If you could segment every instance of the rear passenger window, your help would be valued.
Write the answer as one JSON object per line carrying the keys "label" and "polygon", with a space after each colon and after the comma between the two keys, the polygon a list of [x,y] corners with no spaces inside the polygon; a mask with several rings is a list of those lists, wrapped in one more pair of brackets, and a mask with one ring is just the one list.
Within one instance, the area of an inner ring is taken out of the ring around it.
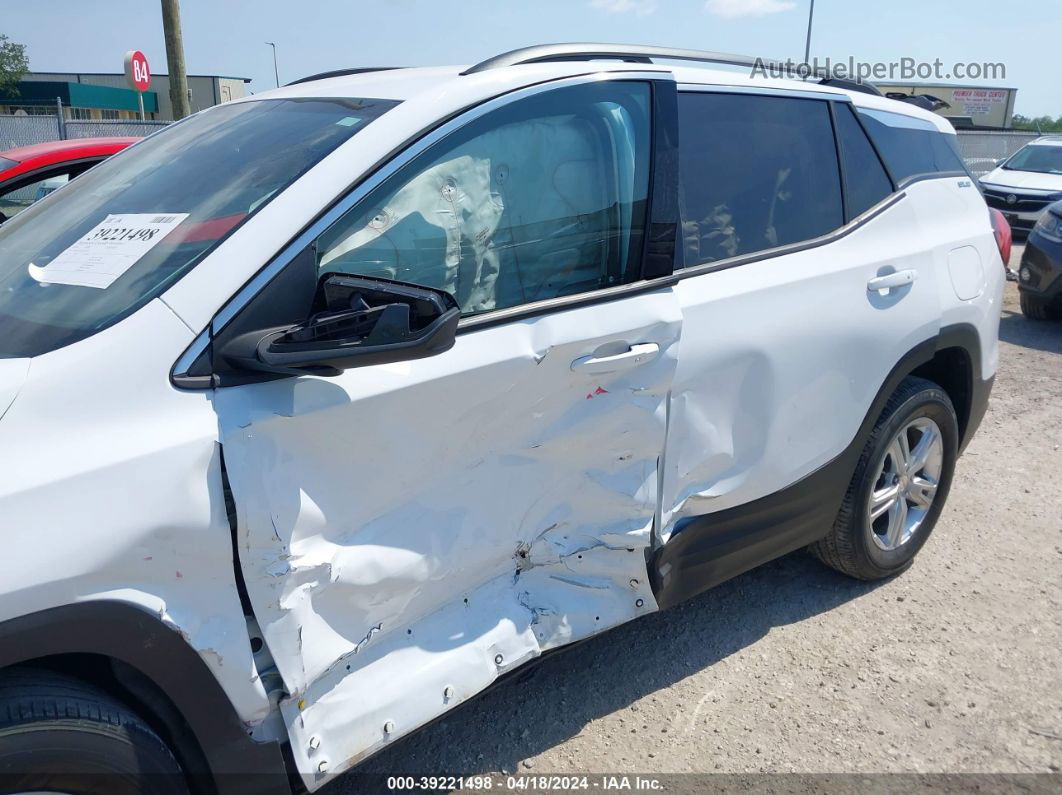
{"label": "rear passenger window", "polygon": [[892,193],[892,184],[878,157],[850,107],[843,103],[837,103],[834,107],[846,185],[849,217],[856,217],[874,206]]}
{"label": "rear passenger window", "polygon": [[844,223],[836,148],[826,101],[767,96],[700,92],[679,94],[680,183],[682,194],[682,224],[685,267],[707,263],[812,239],[838,228]]}
{"label": "rear passenger window", "polygon": [[891,112],[860,108],[859,113],[871,138],[881,154],[893,177],[898,183],[910,177],[954,172],[967,173],[952,141],[933,124],[929,121]]}

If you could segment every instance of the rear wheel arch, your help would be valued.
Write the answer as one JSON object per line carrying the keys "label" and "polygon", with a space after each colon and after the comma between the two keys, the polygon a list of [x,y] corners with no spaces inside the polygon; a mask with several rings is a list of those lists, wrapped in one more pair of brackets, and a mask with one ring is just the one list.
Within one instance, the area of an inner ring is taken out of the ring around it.
{"label": "rear wheel arch", "polygon": [[955,409],[959,428],[959,452],[963,451],[980,423],[986,406],[988,392],[981,376],[982,353],[980,336],[976,327],[970,324],[956,324],[942,328],[936,340],[936,349],[931,358],[911,370],[908,374],[935,383],[947,393]]}
{"label": "rear wheel arch", "polygon": [[198,792],[287,792],[287,769],[280,744],[254,742],[223,689],[200,656],[178,632],[163,623],[157,616],[125,602],[95,601],[57,607],[0,623],[0,676],[9,669],[31,666],[58,671],[97,687],[128,706],[169,742]]}
{"label": "rear wheel arch", "polygon": [[[831,529],[866,444],[889,401],[910,375],[931,381],[945,391],[954,404],[958,394],[965,405],[959,436],[960,453],[980,422],[992,381],[981,381],[981,345],[976,326],[959,324],[942,328],[938,335],[925,339],[899,358],[879,385],[850,444],[830,462],[804,478],[756,501],[695,518],[655,552],[648,566],[654,594],[661,609],[672,606],[756,566],[795,549],[820,541]],[[968,389],[968,399],[960,397]]]}
{"label": "rear wheel arch", "polygon": [[911,375],[933,382],[947,393],[955,409],[958,420],[960,438],[963,438],[970,418],[973,382],[972,358],[967,347],[953,346],[937,350],[932,360],[916,368]]}

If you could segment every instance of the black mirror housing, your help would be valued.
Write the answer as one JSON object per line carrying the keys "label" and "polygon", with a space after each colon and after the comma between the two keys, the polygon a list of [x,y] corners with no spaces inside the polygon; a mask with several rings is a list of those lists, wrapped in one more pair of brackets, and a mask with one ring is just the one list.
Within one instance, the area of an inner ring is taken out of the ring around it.
{"label": "black mirror housing", "polygon": [[349,368],[423,358],[444,352],[454,345],[460,313],[456,300],[445,291],[390,280],[327,273],[320,281],[313,314],[303,324],[247,332],[229,341],[221,353],[236,368],[280,375],[334,375]]}

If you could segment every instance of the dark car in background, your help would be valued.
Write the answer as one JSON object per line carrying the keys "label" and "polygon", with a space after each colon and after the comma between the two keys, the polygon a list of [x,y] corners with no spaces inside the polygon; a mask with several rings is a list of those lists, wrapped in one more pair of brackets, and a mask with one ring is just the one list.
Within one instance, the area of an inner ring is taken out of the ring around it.
{"label": "dark car in background", "polygon": [[42,143],[0,152],[0,224],[7,220],[86,170],[137,141],[134,137],[76,139]]}
{"label": "dark car in background", "polygon": [[1062,200],[1049,206],[1039,219],[1028,237],[1019,270],[1020,305],[1023,313],[1028,317],[1039,320],[1062,320]]}

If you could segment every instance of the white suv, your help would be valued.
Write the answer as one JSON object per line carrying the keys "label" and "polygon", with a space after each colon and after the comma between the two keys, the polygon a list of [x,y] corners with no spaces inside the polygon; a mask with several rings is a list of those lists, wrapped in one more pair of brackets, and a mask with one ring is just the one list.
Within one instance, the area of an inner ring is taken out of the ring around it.
{"label": "white suv", "polygon": [[623,46],[560,45],[513,52],[469,68],[351,69],[208,109],[144,140],[32,206],[0,229],[0,524],[5,544],[0,596],[0,769],[27,791],[112,792],[151,772],[161,791],[287,789],[286,761],[311,790],[542,654],[685,599],[763,562],[803,547],[848,575],[871,580],[903,572],[926,541],[944,505],[958,456],[980,423],[994,376],[1003,273],[987,205],[956,154],[953,130],[940,116],[861,90],[652,63],[660,58],[751,63],[737,57]]}
{"label": "white suv", "polygon": [[1013,228],[1026,232],[1031,231],[1050,204],[1062,199],[1062,134],[1040,138],[1028,144],[987,174],[980,178],[980,184],[988,205],[1001,211],[1006,219]]}

